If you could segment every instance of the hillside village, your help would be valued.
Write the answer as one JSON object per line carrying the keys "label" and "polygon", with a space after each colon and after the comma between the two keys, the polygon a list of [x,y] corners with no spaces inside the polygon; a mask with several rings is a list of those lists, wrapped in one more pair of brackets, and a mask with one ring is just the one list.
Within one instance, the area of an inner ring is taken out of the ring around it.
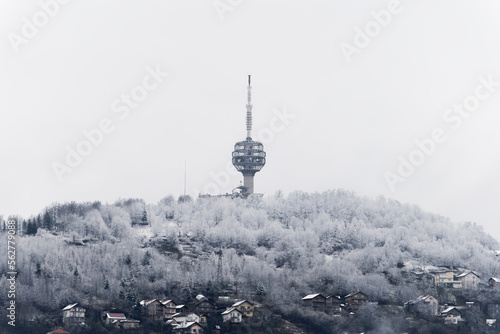
{"label": "hillside village", "polygon": [[[53,204],[38,216],[20,219],[19,247],[17,293],[19,327],[11,332],[70,333],[292,333],[494,333],[500,316],[500,258],[496,252],[500,245],[476,225],[468,223],[455,224],[444,218],[426,213],[415,207],[382,198],[366,199],[341,190],[317,194],[294,193],[284,197],[238,199],[210,198],[192,200],[167,198],[154,205],[147,205],[141,200],[120,200],[113,204],[89,203]],[[5,272],[5,264],[0,264],[0,269]]]}
{"label": "hillside village", "polygon": [[[153,299],[141,300],[133,312],[135,319],[120,310],[100,310],[99,324],[111,332],[144,332],[144,323],[148,329],[159,327],[161,333],[219,333],[240,332],[242,324],[252,325],[250,331],[254,332],[262,326],[262,320],[258,321],[252,318],[260,316],[259,311],[261,304],[245,300],[236,300],[226,296],[220,296],[213,302],[202,294],[198,294],[190,304],[178,304],[170,299]],[[480,301],[476,299],[466,300],[453,304],[442,304],[434,296],[426,294],[404,303],[404,310],[408,316],[446,325],[455,330],[473,330],[480,320],[484,322],[483,330],[494,332],[497,328],[497,320],[500,316],[500,300],[492,298]],[[302,298],[302,308],[351,319],[359,312],[367,312],[362,306],[379,303],[370,300],[368,296],[359,290],[344,296],[316,293],[307,295]],[[452,268],[438,268],[425,273],[432,281],[436,288],[450,289],[456,292],[465,289],[473,291],[480,289],[484,291],[500,291],[500,278],[490,277],[487,283],[481,282],[480,275],[473,271],[466,271],[459,274]],[[72,328],[77,333],[86,328],[87,309],[78,303],[74,303],[62,308],[62,326],[47,333],[69,333]],[[280,317],[274,317],[274,327],[279,329]],[[424,275],[424,272],[414,271],[414,274]],[[295,332],[301,331],[297,328]]]}

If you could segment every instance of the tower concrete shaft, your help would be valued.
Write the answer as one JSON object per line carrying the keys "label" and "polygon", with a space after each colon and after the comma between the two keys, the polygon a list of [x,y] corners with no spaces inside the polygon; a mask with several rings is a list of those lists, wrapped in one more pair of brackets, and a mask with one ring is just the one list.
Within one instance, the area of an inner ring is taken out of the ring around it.
{"label": "tower concrete shaft", "polygon": [[254,193],[254,175],[256,174],[247,174],[243,173],[244,179],[244,185],[247,189],[247,192],[250,194]]}

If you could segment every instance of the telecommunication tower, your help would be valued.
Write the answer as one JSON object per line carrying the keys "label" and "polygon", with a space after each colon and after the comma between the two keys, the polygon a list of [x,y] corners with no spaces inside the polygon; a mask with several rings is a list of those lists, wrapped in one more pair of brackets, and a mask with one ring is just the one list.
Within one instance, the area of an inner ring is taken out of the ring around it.
{"label": "telecommunication tower", "polygon": [[256,173],[260,171],[266,162],[266,154],[263,147],[263,144],[257,141],[252,140],[251,136],[252,126],[252,113],[251,92],[251,76],[248,74],[248,84],[247,103],[246,107],[247,111],[246,118],[246,122],[247,136],[245,141],[237,142],[234,146],[234,150],[232,153],[232,162],[236,169],[243,174],[244,180],[243,193],[247,195],[254,193],[254,177]]}

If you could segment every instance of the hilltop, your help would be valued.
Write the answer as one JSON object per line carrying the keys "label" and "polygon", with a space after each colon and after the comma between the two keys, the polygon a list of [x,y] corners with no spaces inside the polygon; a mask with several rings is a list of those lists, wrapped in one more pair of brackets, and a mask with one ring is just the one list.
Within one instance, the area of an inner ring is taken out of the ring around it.
{"label": "hilltop", "polygon": [[[499,261],[494,251],[500,248],[498,242],[473,223],[455,223],[444,217],[424,212],[420,208],[381,197],[375,199],[362,197],[346,190],[335,190],[322,193],[295,192],[285,197],[280,193],[268,198],[251,197],[247,199],[205,198],[196,199],[166,197],[156,204],[148,205],[139,199],[122,199],[113,204],[91,203],[52,204],[37,216],[26,219],[15,217],[22,225],[22,235],[18,235],[17,270],[19,274],[17,282],[18,323],[21,328],[50,328],[60,323],[60,309],[71,303],[79,302],[98,310],[118,308],[132,314],[139,300],[151,298],[169,298],[187,303],[200,293],[212,298],[223,295],[257,301],[266,312],[281,316],[291,327],[296,326],[309,333],[345,331],[404,332],[415,326],[402,309],[404,303],[426,293],[440,298],[441,303],[459,303],[462,295],[434,287],[430,269],[446,267],[461,271],[472,270],[480,274],[483,280],[500,275]],[[363,314],[360,310],[353,318],[331,315],[302,308],[301,297],[313,293],[346,295],[354,291],[363,291],[372,303]],[[466,298],[483,298],[487,290],[483,284],[483,292],[463,292]],[[1,273],[8,272],[5,261],[0,265]],[[0,246],[6,248],[6,237],[1,237]],[[2,291],[7,291],[6,281],[1,279]],[[0,316],[5,317],[4,306]]]}

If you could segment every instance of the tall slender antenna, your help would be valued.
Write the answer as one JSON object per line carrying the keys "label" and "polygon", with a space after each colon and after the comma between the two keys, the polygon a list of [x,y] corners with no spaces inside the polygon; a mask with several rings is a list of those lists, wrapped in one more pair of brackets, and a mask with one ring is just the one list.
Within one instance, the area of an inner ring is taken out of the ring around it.
{"label": "tall slender antenna", "polygon": [[186,168],[186,159],[185,162],[185,166],[184,181],[184,200],[186,197],[186,173],[187,175]]}
{"label": "tall slender antenna", "polygon": [[247,140],[251,139],[252,121],[252,113],[251,94],[251,75],[248,75],[248,84],[247,103],[246,107],[247,111],[246,121],[247,133]]}

